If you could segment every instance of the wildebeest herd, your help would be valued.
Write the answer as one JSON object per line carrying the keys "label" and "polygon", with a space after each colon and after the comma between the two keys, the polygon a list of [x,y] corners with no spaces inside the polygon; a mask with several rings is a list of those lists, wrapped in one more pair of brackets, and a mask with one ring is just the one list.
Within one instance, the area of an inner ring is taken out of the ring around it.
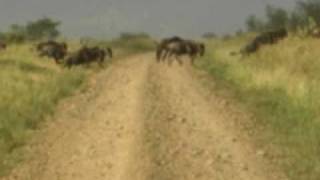
{"label": "wildebeest herd", "polygon": [[[63,64],[70,69],[73,65],[74,66],[96,62],[101,65],[105,60],[105,58],[113,58],[113,52],[111,48],[90,47],[84,46],[77,51],[72,53],[68,53],[68,45],[65,43],[61,43],[54,41],[50,40],[45,42],[42,42],[36,45],[36,49],[40,58],[45,56],[54,59],[57,64]],[[168,61],[170,66],[175,59],[181,66],[183,63],[182,56],[188,56],[192,65],[193,65],[196,58],[204,56],[206,48],[204,43],[186,39],[176,36],[172,36],[174,37],[166,38],[157,43],[156,52],[156,61],[159,63],[163,62]],[[268,44],[270,45],[274,44],[288,36],[288,33],[286,29],[282,28],[277,30],[265,32],[258,35],[238,52],[231,52],[231,55],[235,55],[239,53],[243,55],[249,55],[256,52],[263,46]],[[0,51],[5,50],[7,47],[6,43],[0,41]]]}
{"label": "wildebeest herd", "polygon": [[100,64],[102,64],[104,61],[106,56],[107,56],[112,59],[113,55],[111,48],[107,48],[107,50],[104,50],[100,48],[96,47],[91,48],[85,47],[83,47],[77,52],[69,56],[66,60],[66,66],[69,67],[82,64],[89,63],[96,61]]}
{"label": "wildebeest herd", "polygon": [[36,48],[38,52],[40,57],[46,56],[50,58],[53,58],[57,64],[61,64],[61,63],[65,64],[69,68],[76,65],[87,64],[94,62],[99,62],[97,63],[102,64],[107,56],[112,59],[113,53],[111,48],[108,48],[104,49],[97,47],[90,47],[90,48],[85,46],[80,49],[76,52],[68,54],[68,47],[66,43],[59,43],[55,41],[46,41],[48,42],[43,42],[38,44]]}
{"label": "wildebeest herd", "polygon": [[47,42],[43,42],[38,44],[36,48],[36,49],[38,52],[40,57],[46,56],[47,57],[52,58],[57,62],[55,63],[60,63],[61,60],[67,55],[68,49],[67,44],[65,43],[60,43],[53,41],[49,41]]}
{"label": "wildebeest herd", "polygon": [[[84,46],[77,51],[70,53],[68,47],[67,43],[50,40],[44,42],[38,43],[35,48],[37,52],[40,57],[46,57],[51,58],[58,64],[62,64],[66,67],[70,68],[73,66],[85,64],[89,64],[93,62],[96,62],[101,65],[104,61],[107,56],[109,59],[113,58],[113,52],[111,48],[90,47]],[[156,58],[157,62],[162,62],[167,61],[171,64],[173,60],[177,60],[181,65],[183,64],[181,56],[188,56],[190,59],[192,65],[196,57],[203,56],[205,52],[205,47],[204,43],[193,41],[195,40],[189,40],[176,36],[164,39],[161,42],[157,44],[156,53]],[[4,50],[6,48],[6,44],[0,41],[0,50]],[[174,56],[174,58],[171,57]]]}

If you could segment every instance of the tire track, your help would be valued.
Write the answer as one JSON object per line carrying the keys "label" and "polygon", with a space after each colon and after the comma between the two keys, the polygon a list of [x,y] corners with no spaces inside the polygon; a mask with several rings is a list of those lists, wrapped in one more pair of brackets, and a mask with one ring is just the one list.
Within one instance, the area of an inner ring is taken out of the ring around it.
{"label": "tire track", "polygon": [[160,65],[153,64],[150,69],[148,88],[150,89],[149,98],[149,118],[146,122],[146,129],[150,129],[144,137],[149,137],[147,141],[152,142],[148,147],[153,155],[153,160],[157,165],[152,168],[154,175],[149,179],[160,180],[167,180],[171,179],[180,180],[207,180],[211,179],[220,180],[271,180],[286,179],[271,168],[269,164],[265,161],[257,154],[257,150],[245,139],[238,133],[242,133],[228,124],[242,118],[241,114],[233,111],[225,105],[225,100],[214,95],[202,87],[192,68],[178,67],[180,66],[169,67],[165,65]]}

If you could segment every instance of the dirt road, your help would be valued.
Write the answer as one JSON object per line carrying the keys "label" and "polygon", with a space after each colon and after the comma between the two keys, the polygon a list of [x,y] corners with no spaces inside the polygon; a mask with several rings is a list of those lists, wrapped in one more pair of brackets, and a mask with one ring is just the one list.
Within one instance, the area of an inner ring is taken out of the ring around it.
{"label": "dirt road", "polygon": [[14,170],[5,180],[100,180],[104,179],[117,180],[278,180],[283,179],[263,157],[263,152],[259,152],[253,145],[250,139],[236,126],[242,119],[247,118],[245,114],[236,110],[221,97],[217,96],[207,88],[203,87],[195,70],[189,66],[180,67],[176,64],[171,67],[165,64],[157,64],[151,54],[145,54],[118,61],[92,79],[90,90],[86,93],[72,98],[61,104],[53,122],[49,123],[39,134],[39,138],[29,147],[31,157]]}

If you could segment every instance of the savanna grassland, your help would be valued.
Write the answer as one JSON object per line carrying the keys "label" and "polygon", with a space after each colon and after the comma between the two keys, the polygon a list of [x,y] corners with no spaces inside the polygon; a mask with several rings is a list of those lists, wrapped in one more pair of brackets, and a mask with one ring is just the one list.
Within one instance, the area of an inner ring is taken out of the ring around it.
{"label": "savanna grassland", "polygon": [[209,53],[199,62],[197,66],[208,71],[215,79],[219,89],[223,90],[227,89],[231,92],[232,96],[245,105],[245,107],[255,115],[255,125],[259,134],[264,134],[264,138],[259,140],[268,149],[278,148],[281,151],[269,156],[274,161],[281,164],[285,169],[290,179],[297,180],[314,180],[319,179],[320,175],[320,120],[320,104],[319,100],[320,92],[320,40],[315,38],[301,37],[293,35],[275,45],[262,47],[258,52],[248,56],[236,55],[232,57],[231,52],[237,52],[247,43],[254,38],[254,34],[249,34],[225,40],[209,40],[207,44]]}
{"label": "savanna grassland", "polygon": [[[99,80],[103,80],[100,86],[95,89],[101,94],[89,103],[78,104],[85,110],[69,122],[58,124],[57,134],[71,132],[72,136],[63,137],[59,142],[68,142],[70,151],[65,152],[65,143],[51,142],[57,129],[48,129],[48,139],[44,138],[44,151],[54,154],[46,165],[48,169],[55,167],[55,163],[65,163],[70,169],[55,169],[67,174],[74,168],[80,174],[88,168],[91,161],[101,162],[101,158],[89,159],[87,154],[77,154],[78,161],[84,164],[83,169],[73,166],[73,154],[78,151],[78,147],[93,148],[94,152],[110,152],[103,160],[107,162],[120,163],[113,171],[118,174],[128,167],[127,172],[140,172],[141,177],[151,177],[144,169],[144,163],[149,164],[148,168],[158,176],[182,177],[187,173],[192,175],[201,174],[205,177],[231,179],[238,176],[242,179],[278,179],[277,173],[263,170],[259,158],[261,154],[275,165],[283,168],[289,178],[295,180],[317,180],[320,175],[320,159],[318,155],[320,150],[319,129],[320,104],[318,98],[320,93],[319,62],[320,53],[317,48],[320,44],[320,39],[292,35],[274,45],[265,45],[257,52],[248,56],[232,55],[254,38],[256,34],[248,34],[226,39],[214,39],[206,41],[207,54],[201,59],[197,60],[196,67],[206,71],[213,77],[216,91],[210,93],[199,84],[194,68],[188,67],[169,66],[156,63],[154,56],[148,53],[130,58],[125,57],[154,50],[155,43],[152,39],[143,37],[138,38],[124,37],[107,42],[90,41],[88,46],[113,47],[115,52],[115,58],[101,67],[93,65],[76,67],[68,69],[54,63],[52,59],[39,57],[34,49],[34,43],[12,44],[4,51],[0,53],[1,76],[0,81],[0,175],[5,175],[20,162],[24,160],[24,149],[33,137],[34,133],[45,120],[50,120],[61,100],[80,91],[85,92],[88,78],[100,71]],[[227,124],[239,119],[244,119],[241,114],[233,112],[225,103],[225,98],[218,93],[231,95],[232,99],[244,105],[245,109],[254,115],[251,126],[246,129],[258,145],[247,152],[242,146],[247,143],[237,136],[238,127],[230,128]],[[41,167],[34,174],[39,180],[43,177],[58,177],[59,173],[48,171],[41,173]],[[127,156],[140,157],[143,153],[147,159],[134,159],[139,164],[125,164]],[[97,172],[81,174],[83,178],[96,176],[100,171],[106,173],[105,169],[92,166]],[[71,53],[83,46],[77,42],[68,41]],[[46,163],[48,157],[41,154],[35,154],[38,164]],[[85,136],[85,144],[79,137],[79,128],[92,136]],[[195,162],[199,165],[193,168],[183,164]],[[109,62],[119,61],[113,68],[109,68]],[[120,144],[114,149],[110,148],[115,140]],[[208,96],[212,96],[213,102],[209,99],[203,98],[203,91]],[[92,117],[91,121],[78,121],[86,117]],[[125,156],[112,156],[113,153],[128,154]],[[24,177],[28,171],[23,171],[19,176]],[[26,163],[26,169],[34,167]]]}
{"label": "savanna grassland", "polygon": [[1,171],[15,162],[19,156],[15,154],[15,150],[26,143],[30,137],[29,136],[31,130],[37,128],[40,122],[45,120],[47,115],[53,113],[56,105],[61,99],[72,94],[74,90],[80,87],[86,79],[87,72],[77,68],[70,70],[63,69],[59,67],[50,59],[37,57],[37,53],[32,50],[32,45],[12,45],[7,50],[0,53],[1,74],[0,85],[1,89],[0,94],[0,116],[1,136],[0,147]]}
{"label": "savanna grassland", "polygon": [[[103,67],[94,66],[82,66],[69,69],[65,68],[61,65],[55,64],[53,60],[45,57],[39,57],[38,53],[35,49],[35,43],[10,44],[6,50],[0,52],[0,64],[1,68],[0,75],[0,135],[0,175],[6,173],[10,168],[23,159],[23,152],[20,147],[22,147],[30,141],[34,130],[38,129],[39,125],[54,113],[57,105],[61,100],[73,94],[78,91],[85,91],[87,79],[92,75],[101,70],[108,68],[109,63],[120,58],[148,50],[154,45],[152,41],[141,38],[137,38],[130,41],[131,44],[127,46],[124,39],[118,39],[111,42],[103,41],[99,42],[93,41],[87,44],[91,46],[97,45],[101,47],[114,47],[116,57],[112,60],[107,59]],[[82,45],[75,41],[68,41],[69,51],[73,52],[79,49]]]}

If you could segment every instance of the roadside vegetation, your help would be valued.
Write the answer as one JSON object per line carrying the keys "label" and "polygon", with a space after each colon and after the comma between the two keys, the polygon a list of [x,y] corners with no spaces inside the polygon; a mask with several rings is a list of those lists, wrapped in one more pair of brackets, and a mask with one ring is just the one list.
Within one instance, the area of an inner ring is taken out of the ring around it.
{"label": "roadside vegetation", "polygon": [[[317,180],[320,176],[320,100],[320,60],[319,62],[320,52],[318,49],[320,45],[319,39],[309,35],[310,30],[319,27],[320,17],[319,11],[312,12],[315,9],[320,9],[320,1],[309,1],[297,3],[300,11],[293,12],[292,16],[288,16],[289,12],[269,6],[265,9],[267,17],[265,22],[259,21],[253,16],[249,17],[249,21],[247,22],[248,32],[239,34],[228,38],[207,38],[207,46],[208,52],[202,60],[198,62],[197,66],[208,71],[216,79],[219,86],[230,91],[234,98],[243,103],[255,116],[255,121],[258,133],[265,132],[262,144],[265,144],[265,149],[279,148],[280,152],[273,152],[274,156],[270,157],[282,166],[286,171],[290,179],[295,180],[307,179],[310,180]],[[248,56],[244,56],[235,53],[247,44],[259,33],[269,29],[275,29],[285,27],[291,31],[289,37],[282,41],[274,45],[266,45],[262,47],[256,52]],[[300,21],[290,21],[290,17],[299,17]],[[288,22],[297,22],[296,26],[289,26]],[[266,131],[260,131],[262,127]]]}
{"label": "roadside vegetation", "polygon": [[319,39],[301,39],[296,37],[292,37],[274,46],[265,47],[259,52],[249,57],[230,56],[229,52],[239,49],[246,41],[247,37],[241,37],[226,41],[212,41],[208,43],[211,50],[198,66],[205,69],[215,77],[220,86],[231,89],[235,98],[246,105],[256,116],[257,121],[255,123],[266,128],[268,133],[264,143],[271,145],[275,145],[283,150],[281,157],[276,157],[286,169],[291,179],[298,180],[304,179],[315,180],[320,177],[320,159],[319,155],[320,149],[320,104],[319,100],[320,92],[320,80],[319,76],[320,68],[320,53],[318,50],[320,43]]}
{"label": "roadside vegetation", "polygon": [[1,68],[0,77],[0,85],[1,89],[0,94],[0,158],[1,161],[0,168],[0,174],[4,173],[6,169],[16,163],[22,157],[18,154],[18,149],[29,141],[31,132],[38,127],[39,123],[44,121],[48,115],[53,113],[58,102],[65,97],[70,95],[84,83],[87,72],[78,67],[71,70],[62,69],[54,64],[52,60],[35,56],[35,52],[30,51],[31,45],[13,45],[4,52],[0,52],[0,64]]}
{"label": "roadside vegetation", "polygon": [[[141,53],[152,49],[154,45],[152,39],[146,34],[142,34],[126,33],[111,41],[99,41],[92,39],[83,42],[67,40],[61,37],[61,33],[58,29],[60,23],[48,18],[44,18],[36,21],[29,22],[25,25],[12,25],[7,32],[0,33],[0,41],[6,42],[8,46],[6,50],[0,50],[0,64],[1,68],[0,75],[0,155],[0,175],[4,175],[12,167],[18,162],[24,159],[22,147],[29,142],[32,137],[33,132],[38,128],[40,124],[53,114],[58,103],[63,99],[73,94],[80,89],[85,89],[86,80],[93,74],[100,70],[102,67],[91,66],[88,69],[86,65],[69,69],[65,68],[61,65],[55,64],[53,60],[48,58],[38,56],[35,47],[36,43],[50,39],[56,39],[67,43],[69,52],[76,51],[85,45],[91,46],[110,47],[115,50],[115,59],[117,59],[137,53]],[[112,60],[107,59],[105,64],[109,64]]]}

